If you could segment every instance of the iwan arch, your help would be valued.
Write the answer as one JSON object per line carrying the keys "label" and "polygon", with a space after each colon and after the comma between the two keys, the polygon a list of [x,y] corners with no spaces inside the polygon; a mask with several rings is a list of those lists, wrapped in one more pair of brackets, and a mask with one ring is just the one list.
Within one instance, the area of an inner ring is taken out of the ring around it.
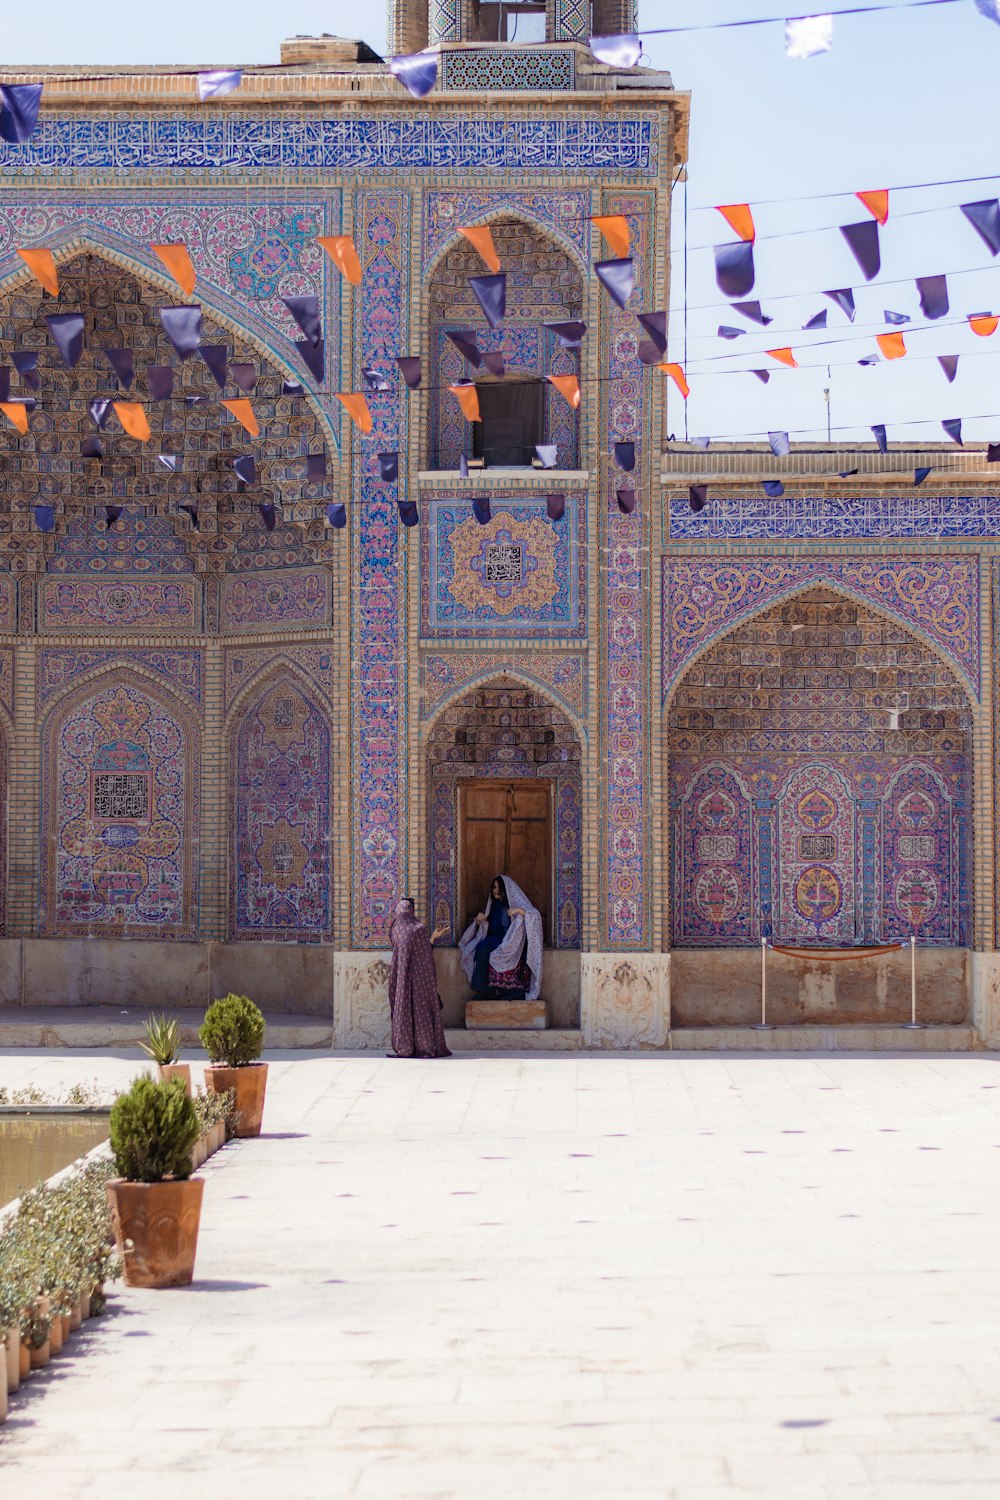
{"label": "iwan arch", "polygon": [[[687,154],[688,101],[664,75],[597,65],[584,42],[592,29],[629,30],[628,4],[557,0],[529,9],[545,40],[515,49],[490,32],[491,7],[398,2],[389,15],[396,49],[441,43],[440,86],[418,105],[377,65],[320,40],[287,44],[281,77],[251,70],[230,100],[198,105],[191,79],[113,75],[104,94],[72,78],[47,92],[38,138],[0,153],[0,361],[35,350],[40,384],[28,434],[0,433],[0,722],[7,804],[0,994],[4,1013],[22,1006],[196,1007],[224,988],[250,990],[269,1012],[321,1017],[336,1044],[384,1049],[387,920],[402,893],[448,927],[438,970],[449,1023],[460,1022],[464,993],[453,948],[493,853],[530,865],[546,926],[550,1045],[661,1048],[755,1015],[761,938],[832,950],[920,935],[921,988],[931,1021],[968,1024],[964,1044],[997,1040],[990,989],[997,947],[994,852],[995,479],[971,445],[935,472],[936,450],[806,449],[775,461],[765,447],[695,449],[670,438],[684,425],[659,375],[642,363],[636,314],[669,305],[670,190]],[[905,955],[861,963],[773,960],[774,1003],[789,1024],[898,1021],[906,1013]],[[467,283],[486,268],[460,227],[489,223],[509,280],[502,328],[487,327]],[[627,217],[636,287],[627,310],[609,300],[590,268],[609,253],[592,217]],[[90,406],[123,395],[103,349],[130,350],[153,437],[141,445]],[[227,362],[221,385],[203,357],[177,358],[158,309],[191,301],[203,307],[202,343]],[[323,379],[307,367],[284,297],[317,298]],[[183,237],[199,274],[190,300],[159,272],[150,245]],[[85,352],[72,373],[59,362],[44,314],[82,310]],[[26,242],[56,250],[61,297],[45,298],[15,256]],[[317,239],[350,235],[363,265],[360,286],[341,279]],[[447,386],[472,379],[485,420],[468,425]],[[335,394],[366,392],[372,434],[354,428]],[[246,393],[249,381],[256,438],[220,404]],[[546,380],[578,373],[585,396],[577,410]],[[484,364],[471,366],[448,333],[474,331]],[[396,359],[420,355],[422,386],[406,388]],[[174,389],[155,400],[148,371],[169,369]],[[785,496],[762,507],[759,480],[776,476]],[[551,325],[586,324],[578,352]],[[690,510],[688,484],[710,485],[705,511]],[[908,480],[915,465],[933,467],[919,491]]]}

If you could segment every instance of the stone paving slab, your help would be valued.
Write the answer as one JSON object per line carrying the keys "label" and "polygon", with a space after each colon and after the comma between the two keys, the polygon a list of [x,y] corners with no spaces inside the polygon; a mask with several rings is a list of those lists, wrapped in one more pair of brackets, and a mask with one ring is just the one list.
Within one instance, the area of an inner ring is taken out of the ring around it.
{"label": "stone paving slab", "polygon": [[[46,1491],[61,1500],[340,1500],[509,1500],[521,1494],[541,1500],[711,1500],[742,1495],[797,1500],[983,1500],[1000,1492],[1000,1059],[993,1056],[473,1054],[423,1064],[363,1055],[273,1053],[264,1136],[228,1146],[209,1162],[196,1285],[177,1292],[114,1291],[108,1317],[91,1322],[15,1402],[0,1439],[0,1493],[17,1499]],[[0,1054],[0,1084],[123,1083],[141,1065],[133,1055]]]}

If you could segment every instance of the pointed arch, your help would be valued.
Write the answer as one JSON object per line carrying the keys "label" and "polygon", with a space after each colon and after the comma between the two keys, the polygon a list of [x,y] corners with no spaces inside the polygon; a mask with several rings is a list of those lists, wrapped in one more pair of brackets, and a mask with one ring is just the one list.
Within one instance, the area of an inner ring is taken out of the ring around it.
{"label": "pointed arch", "polygon": [[[570,258],[584,285],[590,272],[590,266],[577,245],[552,221],[525,207],[514,194],[499,197],[476,216],[476,223],[491,225],[502,219],[522,220],[551,242],[553,249],[564,252]],[[425,262],[422,273],[422,279],[425,285],[429,283],[448,254],[456,248],[472,248],[470,243],[457,229],[442,243]]]}
{"label": "pointed arch", "polygon": [[229,889],[228,933],[231,940],[309,943],[333,940],[333,884],[332,857],[334,792],[332,774],[332,728],[325,701],[307,675],[292,662],[282,661],[257,674],[239,694],[227,718],[229,753],[228,883]]}
{"label": "pointed arch", "polygon": [[[262,319],[250,314],[216,285],[209,283],[207,291],[197,286],[195,297],[206,313],[235,336],[255,347],[261,358],[274,367],[283,378],[302,383],[306,400],[334,451],[340,452],[338,432],[331,419],[307,384],[303,370],[294,362],[291,346]],[[56,231],[45,237],[34,247],[51,249],[58,266],[81,254],[90,254],[126,271],[151,288],[178,299],[183,295],[149,248],[91,224],[86,231],[68,227]],[[22,286],[37,285],[34,277],[20,258],[13,254],[0,261],[0,296]]]}
{"label": "pointed arch", "polygon": [[41,764],[39,934],[56,937],[91,935],[136,939],[195,940],[198,936],[198,865],[200,814],[200,724],[191,704],[143,670],[110,662],[55,696],[48,706],[39,731]]}
{"label": "pointed arch", "polygon": [[587,726],[576,710],[557,693],[550,682],[532,673],[529,668],[522,666],[498,665],[495,660],[473,676],[466,679],[438,702],[425,720],[424,735],[429,737],[446,711],[462,699],[486,684],[508,679],[548,698],[570,722],[582,747],[588,744]]}

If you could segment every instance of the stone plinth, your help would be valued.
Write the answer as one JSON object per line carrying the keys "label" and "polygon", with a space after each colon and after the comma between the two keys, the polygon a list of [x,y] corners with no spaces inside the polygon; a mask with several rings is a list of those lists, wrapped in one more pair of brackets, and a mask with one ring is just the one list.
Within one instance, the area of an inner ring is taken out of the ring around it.
{"label": "stone plinth", "polygon": [[548,1028],[547,1004],[544,1000],[526,1001],[484,1000],[468,1002],[465,1007],[465,1022],[467,1030],[543,1030]]}

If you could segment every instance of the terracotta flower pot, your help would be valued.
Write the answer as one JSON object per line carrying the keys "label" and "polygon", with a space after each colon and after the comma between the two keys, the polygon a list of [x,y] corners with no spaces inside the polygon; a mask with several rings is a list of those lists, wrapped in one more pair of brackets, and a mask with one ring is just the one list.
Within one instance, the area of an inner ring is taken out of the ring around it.
{"label": "terracotta flower pot", "polygon": [[185,1063],[159,1064],[158,1071],[160,1082],[166,1082],[178,1077],[184,1082],[186,1094],[190,1097],[192,1093],[191,1072],[190,1064]]}
{"label": "terracotta flower pot", "polygon": [[28,1345],[21,1339],[18,1348],[19,1370],[19,1383],[28,1378],[31,1369],[30,1352]]}
{"label": "terracotta flower pot", "polygon": [[256,1063],[238,1068],[210,1065],[205,1068],[205,1081],[208,1092],[223,1093],[232,1088],[235,1092],[235,1117],[234,1136],[242,1138],[260,1135],[268,1070],[268,1063]]}
{"label": "terracotta flower pot", "polygon": [[81,1306],[79,1299],[72,1307],[69,1316],[69,1331],[77,1331],[81,1326],[83,1320]]}
{"label": "terracotta flower pot", "polygon": [[184,1181],[169,1181],[147,1184],[113,1180],[106,1184],[117,1244],[123,1255],[125,1284],[134,1287],[159,1288],[187,1285],[192,1282],[204,1186],[204,1179],[192,1178]]}
{"label": "terracotta flower pot", "polygon": [[[30,1365],[31,1369],[43,1368],[49,1363],[51,1352],[51,1331],[49,1336],[41,1346],[34,1347],[29,1344],[28,1348]],[[49,1318],[50,1300],[47,1296],[39,1296],[35,1301],[34,1306],[41,1319]]]}
{"label": "terracotta flower pot", "polygon": [[52,1317],[50,1325],[49,1342],[51,1355],[56,1356],[62,1352],[63,1342],[63,1328],[61,1316],[57,1314]]}
{"label": "terracotta flower pot", "polygon": [[6,1340],[5,1357],[6,1373],[5,1384],[8,1392],[13,1393],[19,1388],[20,1380],[20,1335],[18,1326],[14,1325],[6,1330]]}
{"label": "terracotta flower pot", "polygon": [[6,1421],[8,1413],[8,1392],[6,1378],[0,1381],[0,1426]]}
{"label": "terracotta flower pot", "polygon": [[91,1315],[91,1301],[89,1292],[81,1295],[80,1304],[80,1310],[82,1322],[88,1320]]}

